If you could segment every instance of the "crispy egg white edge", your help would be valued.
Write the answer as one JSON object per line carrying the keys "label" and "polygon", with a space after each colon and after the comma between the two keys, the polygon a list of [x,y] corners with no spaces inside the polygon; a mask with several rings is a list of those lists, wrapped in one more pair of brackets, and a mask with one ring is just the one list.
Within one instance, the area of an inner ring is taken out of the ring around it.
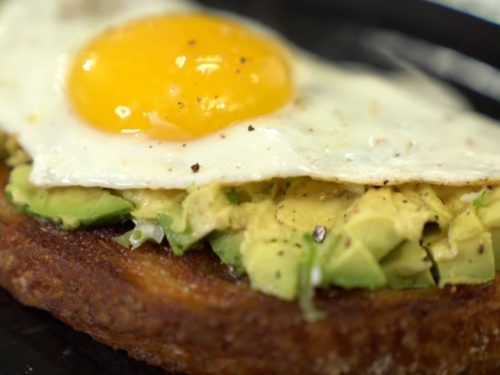
{"label": "crispy egg white edge", "polygon": [[[86,125],[73,113],[65,95],[64,81],[71,57],[86,41],[97,33],[117,23],[163,10],[167,3],[171,9],[192,9],[185,1],[143,1],[140,7],[133,1],[119,0],[132,8],[122,7],[112,18],[78,17],[70,22],[62,18],[55,28],[47,6],[36,0],[18,0],[39,16],[32,20],[29,29],[17,30],[26,9],[17,8],[18,14],[0,30],[0,54],[8,57],[0,63],[0,122],[7,132],[16,135],[23,146],[34,158],[32,182],[45,186],[99,186],[111,188],[185,188],[192,184],[206,184],[210,183],[237,184],[277,177],[311,176],[318,179],[352,183],[381,185],[419,181],[455,185],[491,183],[500,182],[500,127],[498,123],[470,111],[460,98],[443,86],[412,72],[392,77],[381,76],[367,70],[338,67],[289,46],[297,93],[296,99],[284,108],[272,114],[239,124],[215,134],[185,144],[164,142],[102,133]],[[196,163],[201,169],[195,174],[190,167]],[[15,46],[13,56],[8,54],[9,48]],[[51,49],[51,41],[58,41],[57,46]],[[247,131],[250,123],[256,131]],[[76,41],[65,36],[77,35]],[[7,35],[16,35],[13,42]]]}

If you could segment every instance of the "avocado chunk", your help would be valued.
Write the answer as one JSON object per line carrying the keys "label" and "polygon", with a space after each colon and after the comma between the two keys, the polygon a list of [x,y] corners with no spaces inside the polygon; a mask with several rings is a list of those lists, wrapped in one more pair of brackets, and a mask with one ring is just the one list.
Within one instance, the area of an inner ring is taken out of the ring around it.
{"label": "avocado chunk", "polygon": [[280,222],[295,228],[305,231],[310,231],[316,226],[323,226],[327,228],[331,228],[339,223],[344,213],[357,197],[355,193],[346,190],[343,186],[326,182],[316,181],[306,178],[300,178],[292,181],[283,198],[277,205],[277,217]]}
{"label": "avocado chunk", "polygon": [[242,246],[243,263],[251,282],[251,287],[262,292],[290,301],[297,298],[299,286],[299,269],[302,258],[302,249],[283,241],[270,242],[260,241],[253,241]]}
{"label": "avocado chunk", "polygon": [[158,222],[162,228],[170,246],[174,254],[178,256],[183,255],[185,251],[191,248],[209,233],[200,232],[196,232],[187,224],[180,224],[185,221],[183,215],[183,210],[180,204],[174,204],[158,216]]}
{"label": "avocado chunk", "polygon": [[418,197],[415,201],[400,193],[394,192],[388,188],[368,190],[347,212],[346,222],[343,229],[349,237],[360,241],[374,256],[378,262],[397,246],[405,240],[411,240],[418,241],[422,234],[425,223],[432,218],[433,214]]}
{"label": "avocado chunk", "polygon": [[492,243],[494,254],[496,270],[500,270],[500,186],[490,191],[483,192],[480,197],[475,200],[474,203],[477,208],[477,214],[480,220],[483,224],[492,234]]}
{"label": "avocado chunk", "polygon": [[416,223],[408,222],[408,226],[417,229],[415,236],[411,239],[416,240],[420,239],[422,232],[422,228],[420,225],[430,222],[437,223],[441,229],[448,228],[453,216],[452,214],[443,202],[439,197],[434,189],[427,185],[421,185],[417,186],[409,186],[402,189],[399,201],[399,205],[403,211],[410,209],[415,213],[421,212],[425,221],[419,220],[417,226]]}
{"label": "avocado chunk", "polygon": [[7,195],[14,204],[28,213],[40,218],[50,220],[59,224],[66,229],[73,229],[83,226],[93,226],[120,221],[129,214],[134,207],[130,202],[103,189],[97,188],[66,187],[62,188],[42,188],[32,185],[29,180],[31,165],[20,165],[12,171],[6,189]]}
{"label": "avocado chunk", "polygon": [[487,203],[477,209],[477,213],[479,218],[486,228],[500,228],[500,187],[491,192],[487,196]]}
{"label": "avocado chunk", "polygon": [[436,285],[431,273],[432,261],[424,249],[418,242],[410,241],[406,241],[400,245],[381,261],[381,265],[387,280],[387,286],[396,289],[420,288]]}
{"label": "avocado chunk", "polygon": [[386,284],[386,277],[381,267],[372,253],[359,239],[351,237],[348,233],[335,236],[331,236],[329,240],[324,243],[321,250],[324,254],[319,256],[323,259],[323,268],[322,283],[325,285],[334,284],[348,289],[357,288],[376,289],[382,287]]}
{"label": "avocado chunk", "polygon": [[494,259],[491,235],[483,226],[474,212],[474,208],[469,208],[455,218],[451,225],[447,236],[443,234],[425,238],[423,242],[430,252],[435,262],[439,276],[439,285],[442,286],[449,284],[474,284],[486,282],[492,280],[495,275],[495,263]]}
{"label": "avocado chunk", "polygon": [[4,161],[6,165],[10,167],[14,167],[25,164],[29,163],[31,160],[31,158],[18,143],[16,137],[2,132],[0,131],[0,161]]}
{"label": "avocado chunk", "polygon": [[221,186],[211,185],[201,188],[195,187],[191,188],[186,198],[181,202],[171,202],[158,217],[158,222],[162,227],[169,243],[175,255],[181,255],[187,250],[194,246],[213,232],[217,230],[222,231],[229,228],[230,218],[233,207],[227,198]]}
{"label": "avocado chunk", "polygon": [[139,189],[127,190],[121,191],[122,197],[133,203],[135,208],[130,214],[138,221],[153,221],[157,220],[159,214],[168,209],[172,204],[179,203],[185,198],[185,192],[180,190],[161,190]]}
{"label": "avocado chunk", "polygon": [[496,270],[500,270],[500,227],[498,228],[494,228],[491,230],[492,238],[492,243],[494,254],[495,262],[495,266]]}
{"label": "avocado chunk", "polygon": [[376,260],[381,259],[404,239],[403,235],[397,230],[395,221],[396,211],[392,199],[392,195],[390,189],[381,189],[377,190],[368,190],[348,211],[346,222],[343,229],[349,238],[355,239],[363,244],[365,248],[373,254]]}
{"label": "avocado chunk", "polygon": [[223,263],[229,265],[234,273],[239,276],[245,273],[241,253],[241,246],[244,239],[244,233],[240,231],[239,232],[227,231],[220,233],[216,233],[211,236],[209,240],[213,250],[218,256]]}

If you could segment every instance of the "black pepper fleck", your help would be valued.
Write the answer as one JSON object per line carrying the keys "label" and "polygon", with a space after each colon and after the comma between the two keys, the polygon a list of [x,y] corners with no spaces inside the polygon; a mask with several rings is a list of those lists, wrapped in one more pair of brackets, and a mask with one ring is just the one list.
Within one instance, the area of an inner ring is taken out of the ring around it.
{"label": "black pepper fleck", "polygon": [[281,250],[276,254],[281,257],[282,256],[284,255],[284,251],[282,250]]}
{"label": "black pepper fleck", "polygon": [[200,167],[199,163],[197,163],[191,166],[191,168],[192,172],[194,173],[198,173],[200,171]]}
{"label": "black pepper fleck", "polygon": [[197,41],[194,39],[192,39],[188,41],[188,45],[191,46],[193,46],[197,44]]}
{"label": "black pepper fleck", "polygon": [[183,143],[182,146],[184,149],[186,147],[186,143]]}
{"label": "black pepper fleck", "polygon": [[478,247],[478,252],[479,254],[483,254],[485,252],[485,248],[484,244],[480,244],[479,249]]}
{"label": "black pepper fleck", "polygon": [[245,64],[247,62],[247,58],[243,56],[241,57],[240,58],[240,62],[241,64]]}
{"label": "black pepper fleck", "polygon": [[389,180],[384,180],[383,183],[385,185],[387,185],[389,182]]}
{"label": "black pepper fleck", "polygon": [[248,131],[251,132],[255,130],[255,128],[251,125],[248,126]]}
{"label": "black pepper fleck", "polygon": [[184,102],[180,101],[178,103],[179,108],[183,109],[185,105]]}
{"label": "black pepper fleck", "polygon": [[316,243],[321,243],[325,240],[326,236],[326,228],[323,226],[316,226],[313,231],[313,237]]}
{"label": "black pepper fleck", "polygon": [[424,262],[430,262],[430,259],[428,255],[427,255],[423,257],[422,260]]}

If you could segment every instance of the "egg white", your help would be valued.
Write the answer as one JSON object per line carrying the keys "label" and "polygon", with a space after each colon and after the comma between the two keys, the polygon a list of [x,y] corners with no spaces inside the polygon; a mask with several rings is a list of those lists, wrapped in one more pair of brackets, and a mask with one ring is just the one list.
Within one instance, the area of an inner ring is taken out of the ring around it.
{"label": "egg white", "polygon": [[[110,188],[186,188],[192,184],[224,183],[236,184],[278,177],[309,176],[318,179],[366,184],[390,184],[417,181],[457,185],[473,183],[500,183],[500,126],[494,121],[472,112],[454,93],[414,72],[388,77],[365,70],[335,66],[290,46],[290,57],[296,89],[296,98],[284,108],[272,114],[238,124],[213,135],[185,143],[174,143],[101,132],[87,125],[73,112],[66,96],[65,81],[71,59],[92,37],[114,25],[151,14],[199,8],[183,0],[115,0],[116,6],[95,13],[91,8],[74,11],[76,0],[70,1],[9,0],[0,11],[0,127],[17,138],[34,160],[32,183],[45,186],[100,186]],[[248,21],[242,21],[259,30],[263,27]],[[201,167],[195,173],[192,167],[195,163]]]}

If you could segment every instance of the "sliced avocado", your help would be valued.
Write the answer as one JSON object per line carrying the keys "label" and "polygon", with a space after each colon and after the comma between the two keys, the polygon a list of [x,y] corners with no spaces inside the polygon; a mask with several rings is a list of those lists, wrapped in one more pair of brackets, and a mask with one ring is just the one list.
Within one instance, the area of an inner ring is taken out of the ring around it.
{"label": "sliced avocado", "polygon": [[429,287],[436,284],[431,273],[432,261],[424,249],[420,246],[418,242],[406,241],[400,245],[381,261],[381,265],[387,279],[387,285],[392,288],[396,289],[417,288]]}
{"label": "sliced avocado", "polygon": [[270,242],[253,241],[242,246],[243,263],[251,282],[252,288],[256,289],[264,293],[272,295],[287,300],[293,300],[298,296],[299,282],[299,269],[302,258],[302,253],[303,249],[297,247],[290,243],[282,241]]}
{"label": "sliced avocado", "polygon": [[[285,180],[271,180],[269,181],[254,182],[238,186],[235,190],[235,195],[237,195],[237,200],[240,205],[240,203],[255,202],[253,203],[259,202],[263,200],[273,199],[282,194],[282,193],[286,188],[289,183]],[[233,199],[227,196],[229,200]]]}
{"label": "sliced avocado", "polygon": [[307,178],[300,178],[292,180],[283,199],[277,204],[277,217],[280,222],[295,228],[305,231],[309,231],[316,226],[324,226],[327,228],[331,228],[336,225],[342,218],[342,216],[349,206],[353,204],[357,196],[351,192],[347,191],[344,186],[326,182],[317,181]]}
{"label": "sliced avocado", "polygon": [[235,207],[228,200],[224,190],[221,186],[215,185],[211,185],[200,188],[196,187],[191,188],[189,194],[182,202],[182,207],[186,222],[197,236],[204,236],[216,230],[222,231],[230,227],[230,219]]}
{"label": "sliced avocado", "polygon": [[183,215],[183,210],[180,204],[172,204],[162,213],[158,217],[158,222],[161,226],[172,250],[175,255],[179,256],[184,254],[184,252],[192,247],[209,233],[197,232],[193,231],[189,225],[181,224],[184,220]]}
{"label": "sliced avocado", "polygon": [[156,220],[159,214],[168,209],[168,207],[174,203],[180,203],[186,196],[185,192],[180,190],[161,190],[139,189],[134,190],[125,190],[120,193],[124,198],[133,203],[135,207],[131,214],[137,221],[152,221]]}
{"label": "sliced avocado", "polygon": [[15,136],[7,135],[3,133],[0,136],[0,160],[5,160],[5,164],[10,167],[14,167],[25,164],[29,163],[31,160],[31,158],[24,150],[19,144]]}
{"label": "sliced avocado", "polygon": [[[386,256],[389,252],[410,235],[409,233],[405,233],[408,226],[413,232],[413,228],[420,223],[416,223],[409,210],[404,211],[399,209],[395,203],[392,191],[387,188],[381,189],[372,189],[366,192],[347,212],[346,222],[342,230],[349,235],[349,237],[360,241],[374,256],[377,261]],[[406,225],[408,221],[412,221],[413,226]],[[409,212],[407,215],[401,214]]]}
{"label": "sliced avocado", "polygon": [[492,244],[494,253],[495,263],[496,270],[500,270],[500,228],[494,228],[491,230],[492,238]]}
{"label": "sliced avocado", "polygon": [[490,201],[487,206],[482,207],[477,209],[477,213],[479,218],[486,228],[500,228],[500,200],[495,201]]}
{"label": "sliced avocado", "polygon": [[244,239],[244,232],[240,232],[227,231],[220,233],[216,233],[211,236],[209,240],[213,250],[218,256],[223,263],[230,266],[236,275],[241,275],[245,273],[241,253],[241,245]]}
{"label": "sliced avocado", "polygon": [[356,218],[345,225],[344,230],[351,238],[354,238],[364,244],[367,250],[371,252],[376,260],[380,260],[404,239],[401,234],[397,232],[393,219],[381,216],[379,216],[372,212],[363,213],[362,211]]}
{"label": "sliced avocado", "polygon": [[[477,215],[484,226],[491,232],[492,238],[492,243],[494,254],[496,270],[500,270],[500,186],[486,193],[485,195],[484,193],[475,201],[475,205],[477,208]],[[478,199],[481,203],[478,204]]]}
{"label": "sliced avocado", "polygon": [[29,180],[31,165],[21,165],[12,170],[6,190],[7,195],[13,203],[30,214],[59,223],[65,229],[73,229],[83,226],[94,226],[99,224],[116,222],[124,218],[133,208],[132,203],[103,189],[97,188],[68,187],[62,188],[42,188],[32,185]]}
{"label": "sliced avocado", "polygon": [[332,241],[326,241],[321,251],[328,255],[320,255],[325,263],[323,263],[323,267],[322,283],[325,285],[334,284],[348,289],[355,288],[359,288],[376,289],[382,287],[386,284],[386,277],[381,267],[372,253],[359,239],[350,237],[347,233],[336,237],[332,236]]}
{"label": "sliced avocado", "polygon": [[470,208],[455,218],[450,227],[448,235],[435,236],[424,240],[424,245],[430,252],[435,262],[439,276],[439,285],[442,286],[449,284],[474,284],[486,282],[492,280],[495,275],[495,264],[492,243],[491,234],[485,230],[472,208]]}
{"label": "sliced avocado", "polygon": [[169,243],[175,255],[181,255],[187,250],[195,245],[211,233],[216,230],[222,231],[228,228],[233,207],[227,198],[222,188],[216,185],[211,185],[201,188],[194,186],[189,189],[187,197],[181,202],[171,202],[158,217],[158,222],[162,227]]}
{"label": "sliced avocado", "polygon": [[[408,186],[401,189],[401,199],[399,199],[400,207],[406,209],[410,206],[406,205],[411,201],[415,206],[411,208],[414,212],[419,210],[425,220],[424,224],[428,221],[435,222],[443,229],[448,228],[453,216],[441,199],[439,197],[434,189],[427,185],[420,185],[418,186]],[[422,233],[419,227],[416,234],[416,237],[420,237]],[[415,228],[419,226],[414,223],[409,224]],[[418,240],[414,235],[413,240]],[[419,220],[419,225],[422,223]]]}

